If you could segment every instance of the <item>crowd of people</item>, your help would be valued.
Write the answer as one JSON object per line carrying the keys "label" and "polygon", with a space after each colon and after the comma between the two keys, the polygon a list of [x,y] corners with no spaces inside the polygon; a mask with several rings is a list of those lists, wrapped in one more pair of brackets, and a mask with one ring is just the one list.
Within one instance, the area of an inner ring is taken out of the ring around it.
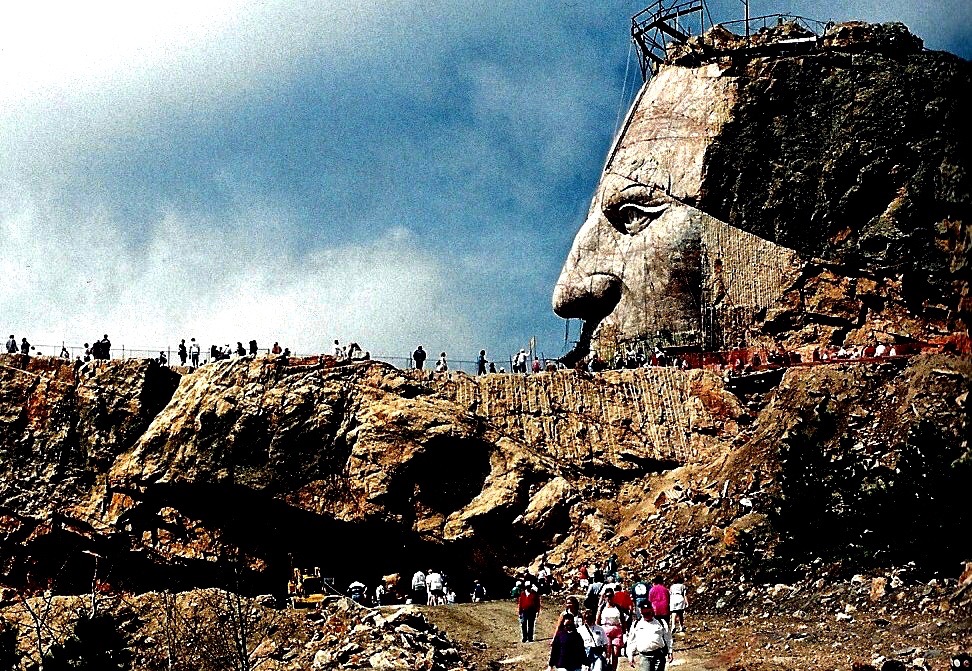
{"label": "crowd of people", "polygon": [[[550,669],[563,669],[569,671],[616,671],[620,660],[626,658],[633,667],[636,660],[643,671],[662,671],[673,658],[673,633],[686,631],[684,613],[688,606],[687,588],[681,578],[676,576],[667,586],[663,577],[657,576],[649,583],[635,577],[629,586],[618,569],[617,556],[612,554],[602,567],[582,566],[578,571],[574,585],[583,596],[567,595],[552,635],[549,662]],[[535,626],[545,591],[554,585],[547,569],[542,566],[536,578],[525,575],[518,576],[511,595],[516,601],[522,643],[535,641]]]}
{"label": "crowd of people", "polygon": [[[401,604],[413,604],[435,606],[452,604],[465,599],[458,596],[450,584],[448,575],[443,571],[430,568],[426,571],[416,569],[408,584],[404,584],[399,573],[385,575],[372,591],[363,582],[356,580],[348,586],[347,593],[352,600],[365,606],[377,606]],[[468,601],[479,602],[488,598],[485,588],[479,579],[475,579],[469,589]]]}

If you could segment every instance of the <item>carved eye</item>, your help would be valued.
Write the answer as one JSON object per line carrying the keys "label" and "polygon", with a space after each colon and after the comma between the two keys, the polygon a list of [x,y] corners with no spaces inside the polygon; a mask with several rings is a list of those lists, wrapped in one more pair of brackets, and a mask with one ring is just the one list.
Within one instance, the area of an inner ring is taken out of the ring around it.
{"label": "carved eye", "polygon": [[671,201],[663,196],[655,196],[645,200],[631,201],[622,202],[605,211],[605,215],[616,229],[623,234],[634,235],[644,230],[667,210]]}

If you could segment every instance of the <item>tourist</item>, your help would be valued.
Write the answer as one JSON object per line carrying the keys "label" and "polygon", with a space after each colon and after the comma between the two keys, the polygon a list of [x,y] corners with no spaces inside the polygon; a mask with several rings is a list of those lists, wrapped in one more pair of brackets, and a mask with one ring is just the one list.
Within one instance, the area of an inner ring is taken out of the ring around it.
{"label": "tourist", "polygon": [[334,356],[338,361],[342,361],[345,357],[345,353],[344,349],[340,345],[338,339],[334,339]]}
{"label": "tourist", "polygon": [[238,341],[235,353],[239,357],[246,356],[246,350],[243,345],[241,341]]}
{"label": "tourist", "polygon": [[256,339],[251,339],[248,344],[249,348],[249,355],[256,356],[258,352],[258,347]]}
{"label": "tourist", "polygon": [[181,341],[178,347],[178,354],[182,366],[185,366],[188,356],[188,351],[186,346],[185,339],[181,339]]}
{"label": "tourist", "polygon": [[626,621],[630,622],[634,611],[634,604],[631,593],[625,589],[623,580],[619,577],[613,586],[614,592],[614,604],[624,612]]}
{"label": "tourist", "polygon": [[653,579],[653,585],[649,592],[649,600],[652,606],[655,616],[670,624],[670,593],[667,587],[664,585],[662,577],[658,576]]}
{"label": "tourist", "polygon": [[104,334],[103,338],[101,341],[101,350],[102,358],[106,360],[110,359],[110,353],[111,343],[109,339],[107,334]]}
{"label": "tourist", "polygon": [[388,596],[388,589],[385,583],[381,581],[378,585],[375,590],[375,604],[380,606],[382,605],[386,605]]}
{"label": "tourist", "polygon": [[614,604],[614,590],[605,586],[597,613],[597,621],[603,628],[608,641],[606,655],[610,668],[616,669],[618,656],[624,643],[623,633],[626,626],[623,611]]}
{"label": "tourist", "polygon": [[650,586],[644,581],[639,579],[631,586],[630,591],[632,596],[635,609],[635,612],[640,614],[640,607],[645,603],[650,603],[649,594]]}
{"label": "tourist", "polygon": [[434,570],[430,569],[427,574],[426,579],[426,584],[428,595],[427,602],[428,606],[445,604],[444,593],[444,582],[442,574]]}
{"label": "tourist", "polygon": [[684,618],[684,611],[688,605],[686,585],[683,582],[681,577],[677,577],[669,589],[670,595],[670,608],[672,616],[672,627],[673,633],[678,630],[685,631]]}
{"label": "tourist", "polygon": [[412,357],[414,364],[415,369],[419,370],[423,370],[425,362],[427,358],[427,354],[424,349],[422,345],[418,345],[415,351],[413,352]]}
{"label": "tourist", "polygon": [[352,600],[362,605],[366,605],[367,595],[367,588],[365,584],[356,580],[349,585],[348,590],[349,595]]}
{"label": "tourist", "polygon": [[191,343],[189,348],[190,358],[191,364],[194,369],[199,367],[199,361],[201,350],[200,345],[197,343],[195,338],[191,338]]}
{"label": "tourist", "polygon": [[597,610],[600,603],[601,595],[604,586],[600,571],[594,570],[585,596],[584,603],[585,609]]}
{"label": "tourist", "polygon": [[71,356],[65,345],[62,342],[62,349],[60,353],[60,358],[67,359],[69,360]]}
{"label": "tourist", "polygon": [[549,659],[549,666],[550,670],[581,671],[587,660],[583,637],[578,633],[575,621],[571,617],[562,620],[552,641]]}
{"label": "tourist", "polygon": [[6,350],[8,354],[16,354],[18,350],[18,346],[13,334],[11,334],[6,344]]}
{"label": "tourist", "polygon": [[20,347],[22,355],[29,355],[30,350],[31,346],[25,337],[22,339]]}
{"label": "tourist", "polygon": [[525,349],[521,348],[518,353],[514,356],[513,365],[513,371],[516,373],[526,373],[526,363],[528,356]]}
{"label": "tourist", "polygon": [[618,558],[616,553],[612,553],[604,564],[603,573],[604,571],[605,581],[617,581]]}
{"label": "tourist", "polygon": [[640,658],[639,671],[664,671],[667,662],[671,662],[673,658],[673,643],[670,629],[667,622],[655,614],[650,604],[644,604],[641,608],[641,619],[635,624],[630,633],[627,651],[629,663],[633,668],[635,656]]}
{"label": "tourist", "polygon": [[362,349],[357,342],[352,342],[348,347],[346,352],[346,356],[348,360],[354,360],[358,356],[360,356]]}
{"label": "tourist", "polygon": [[524,588],[524,579],[522,576],[518,576],[515,582],[514,586],[511,590],[510,595],[512,599],[518,599],[519,595],[523,592]]}
{"label": "tourist", "polygon": [[444,373],[448,371],[448,364],[447,359],[446,352],[442,351],[440,355],[435,367],[435,373]]}
{"label": "tourist", "polygon": [[478,579],[475,578],[471,594],[471,601],[475,603],[481,602],[485,600],[486,596],[486,591],[484,587]]}
{"label": "tourist", "polygon": [[603,628],[596,623],[595,612],[589,609],[584,612],[583,623],[578,630],[584,640],[585,650],[587,658],[586,665],[590,671],[606,671],[608,664],[605,654],[608,644],[608,640]]}
{"label": "tourist", "polygon": [[518,608],[518,616],[521,627],[521,642],[525,643],[534,641],[534,634],[536,618],[541,610],[541,599],[535,588],[529,580],[525,580],[522,585],[522,589],[519,593],[517,598]]}
{"label": "tourist", "polygon": [[486,350],[480,350],[479,356],[477,360],[477,375],[485,375],[487,372],[487,365]]}
{"label": "tourist", "polygon": [[157,361],[160,366],[164,366],[167,365],[167,358],[164,352],[165,351],[160,351],[159,354]]}
{"label": "tourist", "polygon": [[275,341],[272,347],[271,352],[273,355],[278,355],[282,354],[282,349],[278,342]]}
{"label": "tourist", "polygon": [[426,585],[426,576],[424,572],[418,569],[413,575],[411,581],[411,589],[412,603],[417,604],[422,604],[427,602],[428,596]]}
{"label": "tourist", "polygon": [[92,357],[92,350],[88,343],[84,343],[84,351],[83,362],[86,363],[91,361]]}
{"label": "tourist", "polygon": [[577,574],[578,588],[586,592],[590,583],[589,576],[588,567],[582,564],[578,570]]}
{"label": "tourist", "polygon": [[580,626],[583,622],[579,601],[576,596],[568,596],[565,601],[564,605],[564,609],[559,616],[554,629],[554,636],[559,631],[564,620],[569,619],[574,621],[576,626]]}
{"label": "tourist", "polygon": [[489,374],[493,374],[497,373],[497,368],[496,370],[495,362],[490,362],[489,365]]}
{"label": "tourist", "polygon": [[535,357],[533,360],[532,367],[532,372],[535,374],[541,372],[541,364],[538,358]]}

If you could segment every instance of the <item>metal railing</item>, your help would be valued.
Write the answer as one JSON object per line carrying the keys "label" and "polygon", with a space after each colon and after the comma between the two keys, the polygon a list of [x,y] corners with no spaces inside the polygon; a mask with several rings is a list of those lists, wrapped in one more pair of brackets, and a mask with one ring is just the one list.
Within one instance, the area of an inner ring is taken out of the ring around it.
{"label": "metal railing", "polygon": [[785,23],[794,23],[819,36],[826,32],[827,22],[787,13],[777,13],[754,17],[721,22],[717,24],[727,28],[741,26],[747,35],[755,31],[768,28]]}
{"label": "metal railing", "polygon": [[[145,359],[158,360],[160,353],[165,355],[167,365],[173,366],[182,365],[178,355],[178,347],[167,346],[161,347],[134,347],[123,343],[117,345],[112,343],[108,358],[117,360],[134,359]],[[73,361],[85,358],[85,352],[92,349],[83,345],[61,343],[63,344],[40,344],[32,345],[30,356],[62,357],[62,350],[67,350],[68,356],[64,359]],[[404,370],[416,367],[411,353],[401,356],[369,353],[370,359],[387,363]],[[473,375],[477,374],[479,368],[478,359],[455,359],[447,357],[448,370],[453,371],[460,371]],[[501,358],[495,357],[487,358],[487,371],[491,362],[497,372],[509,373],[513,371],[514,353]],[[290,356],[297,358],[333,354],[333,349],[325,351],[301,352],[291,351]],[[198,362],[203,365],[212,361],[211,348],[202,348]],[[423,369],[427,371],[435,371],[438,356],[430,355],[424,363]],[[556,360],[539,351],[536,355],[541,364],[541,369],[545,369],[547,364]],[[269,356],[272,350],[264,347],[257,350],[257,356]],[[531,372],[533,359],[532,355],[527,362],[527,373]],[[191,364],[191,358],[187,358],[187,365]],[[237,357],[234,352],[229,358]]]}

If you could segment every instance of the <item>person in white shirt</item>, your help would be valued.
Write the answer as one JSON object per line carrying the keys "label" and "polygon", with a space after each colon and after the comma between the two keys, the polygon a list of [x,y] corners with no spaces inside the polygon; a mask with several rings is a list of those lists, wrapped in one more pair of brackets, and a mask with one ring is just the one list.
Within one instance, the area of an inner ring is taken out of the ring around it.
{"label": "person in white shirt", "polygon": [[670,609],[673,617],[672,626],[673,633],[678,630],[685,631],[684,618],[684,611],[688,605],[686,585],[682,582],[681,578],[676,578],[675,582],[669,587],[670,595]]}
{"label": "person in white shirt", "polygon": [[426,583],[428,594],[428,605],[440,605],[445,603],[444,582],[441,573],[433,570],[429,570],[426,579]]}
{"label": "person in white shirt", "polygon": [[585,650],[587,654],[587,664],[589,671],[607,671],[608,665],[606,654],[608,643],[608,638],[602,627],[597,624],[594,610],[589,609],[584,612],[584,621],[577,629],[584,641]]}
{"label": "person in white shirt", "polygon": [[418,569],[413,575],[411,581],[412,603],[420,605],[427,602],[428,598],[426,583],[426,577],[425,573]]}
{"label": "person in white shirt", "polygon": [[448,371],[448,364],[447,359],[446,352],[441,352],[440,356],[436,364],[435,369],[435,373],[444,373]]}
{"label": "person in white shirt", "polygon": [[627,653],[630,666],[635,667],[635,656],[639,656],[640,664],[640,671],[664,671],[667,662],[671,662],[673,658],[673,645],[671,631],[667,623],[663,620],[655,617],[654,610],[650,603],[646,603],[641,606],[641,619],[630,629]]}
{"label": "person in white shirt", "polygon": [[199,343],[194,339],[196,338],[191,338],[191,344],[189,348],[189,352],[191,364],[194,369],[199,367],[199,361],[201,349]]}

